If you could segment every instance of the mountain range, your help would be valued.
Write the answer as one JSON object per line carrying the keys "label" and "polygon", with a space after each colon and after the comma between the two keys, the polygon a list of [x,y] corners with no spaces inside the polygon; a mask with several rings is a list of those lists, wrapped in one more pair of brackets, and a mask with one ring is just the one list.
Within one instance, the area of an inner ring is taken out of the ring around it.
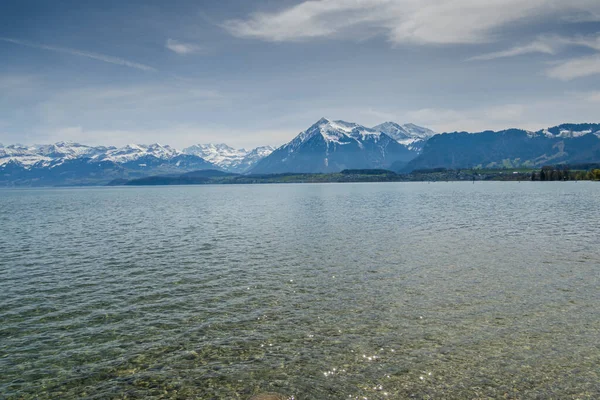
{"label": "mountain range", "polygon": [[[160,144],[144,145],[131,144],[120,148],[109,146],[88,146],[71,142],[60,142],[49,145],[34,145],[30,146],[18,145],[0,146],[0,186],[42,186],[65,185],[93,185],[104,184],[116,179],[131,179],[160,174],[178,174],[191,171],[211,169],[244,172],[273,150],[268,146],[250,150],[234,150],[225,145],[196,145],[181,151]],[[200,148],[204,148],[205,158],[199,155]],[[215,149],[214,154],[209,154],[211,146]]]}
{"label": "mountain range", "polygon": [[517,129],[512,129],[495,132],[489,131],[475,133],[459,132],[436,135],[427,141],[420,155],[406,164],[396,164],[391,169],[402,172],[408,172],[418,169],[446,168],[450,169],[481,168],[513,168],[522,167],[537,168],[547,165],[592,163],[600,162],[600,124],[564,124],[535,132]]}
{"label": "mountain range", "polygon": [[249,151],[245,149],[235,149],[225,144],[199,144],[184,149],[183,153],[200,157],[207,161],[212,163],[229,172],[238,173],[245,173],[255,165],[259,161],[270,154],[276,149],[270,146],[266,146],[258,147]]}
{"label": "mountain range", "polygon": [[477,168],[538,167],[545,165],[600,162],[600,124],[565,124],[534,132],[517,129],[471,133],[457,132],[438,134],[429,129],[412,124],[403,125],[387,122],[370,128],[354,123],[323,118],[279,148],[264,146],[250,150],[233,148],[225,144],[200,144],[188,147],[180,151],[166,145],[88,146],[71,142],[63,142],[47,145],[0,145],[0,186],[102,185],[117,179],[134,179],[158,175],[174,175],[201,170],[214,170],[240,174],[316,173],[337,172],[349,169],[388,169],[398,172],[438,168]]}

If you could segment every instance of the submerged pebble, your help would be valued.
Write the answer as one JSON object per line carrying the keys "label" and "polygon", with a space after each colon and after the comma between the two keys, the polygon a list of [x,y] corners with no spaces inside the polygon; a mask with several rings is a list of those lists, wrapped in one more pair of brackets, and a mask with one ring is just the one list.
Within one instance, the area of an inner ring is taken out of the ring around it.
{"label": "submerged pebble", "polygon": [[261,393],[263,394],[258,394],[254,396],[253,396],[248,400],[290,400],[294,398],[277,393]]}

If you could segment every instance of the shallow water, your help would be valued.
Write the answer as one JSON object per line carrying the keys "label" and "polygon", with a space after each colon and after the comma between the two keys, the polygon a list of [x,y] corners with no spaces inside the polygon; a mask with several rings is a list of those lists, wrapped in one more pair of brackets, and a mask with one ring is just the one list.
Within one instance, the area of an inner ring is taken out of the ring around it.
{"label": "shallow water", "polygon": [[0,193],[0,398],[115,398],[246,399],[259,392],[280,392],[301,399],[474,398],[600,398],[600,216],[600,184],[588,182],[550,183],[475,183],[330,184],[7,190]]}

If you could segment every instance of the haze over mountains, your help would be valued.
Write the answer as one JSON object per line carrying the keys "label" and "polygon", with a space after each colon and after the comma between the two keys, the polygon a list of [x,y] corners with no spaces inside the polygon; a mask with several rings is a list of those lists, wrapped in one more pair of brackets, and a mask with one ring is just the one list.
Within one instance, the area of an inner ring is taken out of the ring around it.
{"label": "haze over mountains", "polygon": [[179,174],[193,171],[210,169],[242,174],[307,173],[338,172],[345,169],[389,169],[400,172],[409,172],[416,169],[447,168],[479,168],[540,167],[544,165],[566,163],[591,163],[600,161],[600,124],[565,124],[535,132],[513,129],[498,132],[488,131],[476,133],[459,132],[438,134],[428,129],[411,124],[400,125],[393,122],[386,122],[371,128],[354,123],[323,118],[278,149],[265,145],[251,150],[233,148],[225,144],[198,144],[179,151],[165,145],[130,145],[119,148],[111,146],[90,146],[69,142],[61,142],[49,145],[0,145],[0,186],[98,185],[107,183],[115,179],[129,179],[157,175]]}

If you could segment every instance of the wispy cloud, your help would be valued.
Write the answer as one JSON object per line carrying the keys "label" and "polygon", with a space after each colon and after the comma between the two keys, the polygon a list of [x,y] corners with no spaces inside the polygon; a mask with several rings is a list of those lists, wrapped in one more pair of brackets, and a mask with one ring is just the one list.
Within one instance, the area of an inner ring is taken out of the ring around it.
{"label": "wispy cloud", "polygon": [[529,44],[520,45],[501,51],[488,53],[469,58],[468,61],[484,61],[517,56],[534,53],[541,53],[554,55],[567,46],[577,46],[589,48],[595,50],[600,51],[600,34],[597,35],[568,37],[557,35],[553,35],[541,36]]}
{"label": "wispy cloud", "polygon": [[306,0],[297,5],[273,12],[259,12],[251,14],[245,19],[228,20],[222,26],[235,37],[252,38],[269,41],[294,41],[356,34],[360,27],[384,34],[394,43],[458,44],[467,43],[479,43],[492,40],[497,29],[511,23],[535,19],[550,15],[589,17],[600,14],[600,2],[589,0],[530,0],[526,2],[518,0],[314,0]]}
{"label": "wispy cloud", "polygon": [[202,51],[202,49],[200,46],[188,43],[185,43],[169,38],[166,43],[166,48],[178,54],[183,55],[193,54]]}
{"label": "wispy cloud", "polygon": [[583,11],[585,12],[571,14],[563,17],[562,20],[573,23],[600,22],[600,12],[587,12]]}
{"label": "wispy cloud", "polygon": [[550,77],[566,81],[584,77],[600,74],[600,54],[590,56],[577,58],[562,62],[547,70],[546,74]]}
{"label": "wispy cloud", "polygon": [[145,71],[157,71],[155,68],[144,64],[134,62],[121,58],[75,49],[35,43],[23,40],[10,38],[0,37],[0,41],[2,41],[28,47],[61,53],[88,58],[108,63],[127,67]]}
{"label": "wispy cloud", "polygon": [[569,38],[563,39],[565,44],[569,44],[579,46],[585,47],[599,51],[600,51],[600,34],[597,34],[593,36],[578,36],[573,38]]}
{"label": "wispy cloud", "polygon": [[558,79],[566,81],[590,76],[600,74],[600,34],[588,36],[581,36],[568,37],[556,35],[550,36],[541,36],[529,44],[516,46],[506,50],[479,55],[468,59],[470,61],[484,61],[517,56],[534,53],[541,53],[555,55],[567,47],[572,46],[582,47],[594,50],[594,54],[589,56],[573,58],[573,59],[554,62],[553,66],[546,70],[546,75],[551,78]]}
{"label": "wispy cloud", "polygon": [[245,20],[228,20],[222,26],[234,36],[259,39],[278,42],[283,41],[293,41],[328,36],[354,25],[371,20],[381,20],[383,8],[389,6],[390,1],[382,0],[367,0],[345,1],[325,0],[321,1],[305,1],[293,7],[278,12],[268,13],[255,13]]}
{"label": "wispy cloud", "polygon": [[551,54],[551,55],[556,54],[556,49],[552,46],[547,43],[537,41],[526,45],[516,46],[506,50],[495,52],[488,53],[472,57],[467,60],[470,61],[484,61],[517,56],[528,54],[536,53]]}

